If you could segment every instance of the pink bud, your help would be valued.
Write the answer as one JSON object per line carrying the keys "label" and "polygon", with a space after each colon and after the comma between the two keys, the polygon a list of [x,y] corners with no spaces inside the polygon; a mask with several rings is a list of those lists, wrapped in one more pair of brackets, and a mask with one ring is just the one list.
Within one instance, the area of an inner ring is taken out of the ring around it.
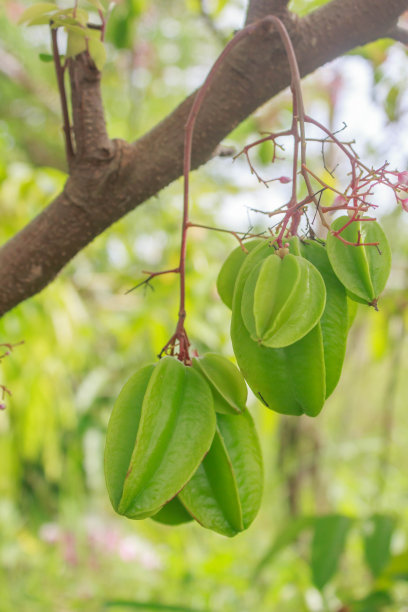
{"label": "pink bud", "polygon": [[405,171],[398,173],[397,177],[398,181],[398,184],[403,187],[408,187],[408,171]]}
{"label": "pink bud", "polygon": [[0,402],[0,410],[4,410],[6,409],[6,405],[2,402]]}
{"label": "pink bud", "polygon": [[334,200],[333,202],[333,206],[340,206],[347,205],[347,201],[345,197],[342,195],[337,195]]}
{"label": "pink bud", "polygon": [[285,184],[289,183],[293,180],[289,177],[285,176],[282,176],[278,179],[280,183]]}

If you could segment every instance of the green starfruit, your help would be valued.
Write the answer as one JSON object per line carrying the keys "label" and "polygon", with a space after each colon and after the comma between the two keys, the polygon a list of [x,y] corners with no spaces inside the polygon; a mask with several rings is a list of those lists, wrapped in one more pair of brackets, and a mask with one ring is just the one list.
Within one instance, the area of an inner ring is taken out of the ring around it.
{"label": "green starfruit", "polygon": [[254,393],[265,405],[279,413],[296,415],[307,414],[315,417],[320,411],[324,403],[326,391],[323,341],[320,325],[316,326],[300,340],[284,348],[276,349],[264,346],[253,340],[243,321],[241,307],[243,289],[248,278],[255,266],[273,253],[272,247],[265,241],[253,249],[246,257],[240,269],[234,292],[231,325],[231,338],[236,359],[245,379]]}
{"label": "green starfruit", "polygon": [[208,353],[199,358],[193,358],[192,365],[206,380],[209,385],[213,395],[214,407],[215,411],[219,413],[230,414],[239,414],[245,410],[247,398],[247,388],[243,377],[240,371],[227,359],[221,355],[214,353]]}
{"label": "green starfruit", "polygon": [[177,496],[169,502],[163,506],[159,512],[151,517],[154,521],[167,525],[179,525],[193,520],[193,518],[187,511]]}
{"label": "green starfruit", "polygon": [[258,438],[250,413],[246,410],[241,415],[217,414],[217,429],[210,450],[192,478],[179,494],[180,500],[190,514],[204,527],[230,537],[247,528],[251,524],[258,512],[262,496],[263,482],[263,474],[262,457]]}
{"label": "green starfruit", "polygon": [[332,393],[339,380],[345,355],[349,322],[346,291],[334,273],[327,255],[326,250],[322,244],[314,240],[307,240],[300,243],[301,254],[312,263],[319,271],[324,281],[326,288],[326,305],[319,324],[321,328],[323,341],[326,383],[326,398]]}
{"label": "green starfruit", "polygon": [[241,312],[244,323],[251,335],[252,339],[270,348],[280,348],[291,345],[302,338],[319,322],[325,306],[326,292],[323,280],[319,272],[309,261],[300,256],[288,254],[282,258],[275,254],[271,254],[252,269],[245,283],[242,294],[241,307]]}
{"label": "green starfruit", "polygon": [[117,512],[133,519],[141,519],[156,514],[164,504],[173,498],[190,479],[211,446],[216,422],[211,391],[202,376],[173,357],[164,357],[155,366],[151,365],[141,369],[126,383],[116,402],[108,425],[105,450],[105,473],[107,486],[112,505]]}
{"label": "green starfruit", "polygon": [[[350,222],[349,216],[343,216],[338,218],[332,223],[331,230],[327,237],[327,252],[334,271],[340,281],[346,288],[351,299],[376,307],[379,296],[384,289],[390,272],[391,262],[391,253],[388,241],[384,232],[379,224],[375,221],[356,221]],[[332,232],[338,232],[342,227],[346,228],[339,235],[350,244],[345,244]],[[378,242],[378,246],[371,245]]]}
{"label": "green starfruit", "polygon": [[265,242],[261,239],[255,239],[244,243],[245,250],[240,246],[237,247],[232,251],[224,262],[217,277],[217,290],[221,299],[228,308],[232,309],[233,294],[236,280],[240,268],[248,253],[252,251],[254,247],[263,242]]}

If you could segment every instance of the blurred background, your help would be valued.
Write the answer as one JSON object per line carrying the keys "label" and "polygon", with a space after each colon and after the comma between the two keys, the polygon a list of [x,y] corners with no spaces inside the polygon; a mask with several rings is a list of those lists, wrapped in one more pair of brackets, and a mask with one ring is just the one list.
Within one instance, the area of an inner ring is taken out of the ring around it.
{"label": "blurred background", "polygon": [[[192,524],[171,529],[149,520],[133,522],[113,514],[103,479],[104,438],[110,411],[125,380],[142,365],[153,360],[175,329],[179,287],[172,276],[156,278],[152,287],[125,293],[143,279],[142,269],[157,270],[177,266],[182,184],[179,180],[105,232],[73,260],[46,290],[13,310],[0,320],[0,342],[21,343],[1,363],[0,382],[13,392],[0,416],[0,611],[43,612],[153,610],[232,612],[341,612],[408,611],[408,489],[407,466],[408,351],[407,340],[408,264],[407,213],[396,207],[392,195],[380,189],[376,203],[393,251],[393,272],[377,312],[361,307],[351,332],[342,380],[317,419],[276,416],[251,397],[249,407],[257,423],[264,453],[266,483],[262,510],[250,529],[230,540]],[[235,28],[243,26],[246,4],[243,0],[121,0],[113,10],[107,33],[108,61],[103,74],[103,92],[109,135],[132,141],[150,129],[200,84]],[[52,64],[38,57],[51,51],[48,28],[16,26],[18,18],[30,1],[4,0],[0,12],[0,244],[5,242],[54,199],[66,180],[60,109]],[[306,111],[335,131],[344,127],[344,139],[357,141],[355,147],[367,164],[378,168],[387,159],[391,169],[407,170],[408,57],[402,45],[383,40],[360,49],[324,67],[303,81]],[[192,176],[192,220],[202,224],[243,231],[265,228],[266,217],[257,211],[283,204],[287,186],[272,182],[267,190],[251,173],[244,159],[216,158]],[[216,294],[215,283],[221,263],[236,244],[230,235],[196,228],[189,233],[187,330],[198,351],[214,350],[230,356],[229,313]],[[238,151],[263,131],[285,129],[290,123],[291,98],[286,90],[245,122],[224,143]],[[265,179],[287,174],[287,160],[272,168],[270,148],[266,145],[253,151],[252,161]],[[290,6],[302,15],[325,2],[321,0],[295,0]],[[322,166],[321,145],[310,146],[310,163]],[[333,154],[332,165],[342,177],[342,161]]]}

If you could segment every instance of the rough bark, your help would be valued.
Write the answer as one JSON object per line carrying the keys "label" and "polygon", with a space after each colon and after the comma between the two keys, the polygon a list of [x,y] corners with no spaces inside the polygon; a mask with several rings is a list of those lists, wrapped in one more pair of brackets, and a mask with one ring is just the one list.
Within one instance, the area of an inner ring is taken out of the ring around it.
{"label": "rough bark", "polygon": [[249,24],[268,15],[272,14],[281,17],[286,13],[287,7],[289,0],[251,0],[248,6],[246,20],[246,24]]}
{"label": "rough bark", "polygon": [[[0,249],[0,316],[47,285],[71,258],[114,222],[158,192],[182,174],[183,130],[194,94],[188,98],[156,127],[133,144],[117,140],[110,141],[106,134],[99,85],[100,76],[86,55],[80,55],[71,66],[74,126],[77,153],[64,191],[36,218]],[[287,62],[277,35],[261,24],[258,30],[234,50],[220,69],[209,91],[197,120],[193,145],[192,167],[196,168],[209,160],[220,141],[259,106],[288,86],[290,79]],[[363,45],[384,36],[395,27],[399,16],[408,8],[408,0],[334,0],[301,20],[287,12],[284,0],[254,0],[251,5],[257,16],[272,9],[282,15],[295,47],[302,76],[359,45]]]}

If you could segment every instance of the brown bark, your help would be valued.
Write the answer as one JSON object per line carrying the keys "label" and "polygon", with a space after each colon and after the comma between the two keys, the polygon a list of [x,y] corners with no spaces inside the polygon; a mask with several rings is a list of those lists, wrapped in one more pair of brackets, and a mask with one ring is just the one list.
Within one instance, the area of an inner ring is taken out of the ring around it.
{"label": "brown bark", "polygon": [[[76,59],[71,68],[74,128],[77,154],[64,190],[42,213],[0,249],[0,316],[47,285],[71,258],[114,222],[152,196],[181,175],[182,169],[184,125],[194,96],[189,97],[154,129],[132,144],[116,140],[110,141],[106,134],[99,88],[99,75],[85,54]],[[224,137],[259,106],[288,86],[290,79],[287,62],[278,37],[260,24],[259,29],[234,50],[220,69],[207,95],[197,120],[193,145],[192,167],[196,168],[210,159],[214,150]],[[290,13],[283,19],[293,41],[302,76],[355,47],[385,36],[396,25],[398,18],[408,7],[407,0],[334,0],[301,20]],[[285,2],[277,0],[263,1],[253,5],[284,9]]]}
{"label": "brown bark", "polygon": [[249,24],[268,15],[272,14],[281,17],[286,13],[287,7],[289,0],[251,0],[248,6],[246,20],[246,24]]}

